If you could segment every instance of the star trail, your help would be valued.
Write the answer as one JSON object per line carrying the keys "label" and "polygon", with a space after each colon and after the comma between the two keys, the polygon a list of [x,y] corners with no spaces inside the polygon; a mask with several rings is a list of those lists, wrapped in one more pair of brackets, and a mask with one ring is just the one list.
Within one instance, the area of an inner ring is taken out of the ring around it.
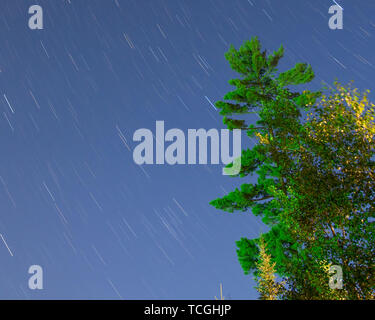
{"label": "star trail", "polygon": [[[254,299],[258,296],[251,276],[245,276],[237,260],[235,242],[242,236],[254,237],[266,229],[261,221],[248,212],[232,214],[220,212],[209,205],[210,201],[233,189],[239,181],[222,175],[222,165],[136,165],[133,160],[133,134],[139,127],[153,130],[156,121],[164,121],[169,128],[224,129],[222,118],[214,104],[231,88],[227,81],[235,76],[224,56],[232,43],[236,48],[253,36],[258,36],[267,51],[276,50],[282,43],[287,50],[281,67],[290,67],[297,62],[309,62],[317,75],[310,87],[315,89],[338,78],[343,83],[353,80],[359,88],[374,89],[375,1],[338,1],[345,10],[343,30],[330,30],[328,9],[335,1],[325,0],[41,0],[0,0],[0,237],[0,299],[214,299],[222,282],[224,295],[237,299]],[[43,290],[30,290],[28,286],[30,265],[40,265],[43,269]],[[30,5],[43,7],[43,30],[31,30],[28,25]]]}

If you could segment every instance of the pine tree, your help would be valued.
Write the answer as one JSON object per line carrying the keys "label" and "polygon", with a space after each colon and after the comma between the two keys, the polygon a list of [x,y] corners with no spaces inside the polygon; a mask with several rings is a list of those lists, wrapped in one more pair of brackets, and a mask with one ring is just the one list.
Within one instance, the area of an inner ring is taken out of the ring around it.
{"label": "pine tree", "polygon": [[255,278],[258,284],[256,288],[260,294],[260,300],[277,300],[282,292],[282,285],[276,281],[276,272],[275,267],[276,263],[272,262],[270,254],[267,253],[266,245],[263,238],[260,238],[259,247],[259,258],[256,264],[257,270],[257,275]]}
{"label": "pine tree", "polygon": [[[228,129],[240,128],[247,131],[248,136],[259,140],[252,149],[243,150],[241,158],[242,169],[237,176],[243,179],[253,175],[257,176],[257,183],[246,182],[225,196],[210,203],[217,208],[229,212],[251,210],[253,214],[260,216],[270,230],[262,236],[277,273],[285,281],[287,290],[283,293],[283,299],[369,299],[374,297],[375,283],[373,275],[375,271],[374,255],[375,241],[375,153],[375,106],[368,101],[368,93],[361,95],[358,90],[340,86],[326,95],[312,91],[292,92],[291,86],[310,82],[314,76],[311,66],[300,64],[285,72],[278,72],[277,67],[284,51],[282,47],[271,55],[262,50],[257,37],[244,43],[238,51],[231,47],[226,56],[232,68],[240,74],[240,78],[229,81],[237,88],[224,96],[224,100],[216,103]],[[243,238],[237,244],[239,261],[245,273],[258,273],[261,250],[258,246],[260,240]],[[344,290],[329,289],[327,269],[328,265],[339,265],[343,268]],[[251,113],[258,113],[259,119],[255,124],[247,124],[245,120],[233,118],[236,114],[242,116]],[[312,110],[308,118],[302,119],[303,110]]]}
{"label": "pine tree", "polygon": [[[253,38],[247,41],[237,50],[232,46],[225,56],[232,68],[240,74],[240,78],[228,82],[237,88],[224,96],[224,100],[216,103],[224,122],[229,129],[239,128],[246,130],[249,137],[258,137],[258,143],[251,149],[243,150],[241,158],[241,170],[237,176],[244,178],[256,174],[258,178],[255,184],[246,182],[227,195],[210,203],[217,208],[229,212],[251,210],[257,216],[261,216],[264,223],[269,226],[270,231],[263,236],[270,253],[275,260],[277,273],[282,276],[287,276],[292,263],[301,259],[298,255],[299,244],[295,242],[294,238],[287,225],[280,222],[280,215],[283,211],[277,192],[282,192],[287,195],[287,178],[289,173],[295,165],[288,155],[289,151],[298,148],[300,144],[299,137],[302,126],[300,121],[301,110],[314,102],[320,93],[305,91],[301,93],[291,91],[291,86],[310,82],[314,76],[312,69],[308,64],[298,63],[292,68],[284,72],[278,72],[277,66],[284,53],[283,46],[270,55],[262,51],[258,38]],[[238,248],[237,252],[240,263],[246,275],[255,270],[259,252],[257,239],[243,238],[236,243]],[[246,124],[245,120],[232,118],[235,114],[242,116],[251,113],[258,113],[259,119],[255,124]]]}

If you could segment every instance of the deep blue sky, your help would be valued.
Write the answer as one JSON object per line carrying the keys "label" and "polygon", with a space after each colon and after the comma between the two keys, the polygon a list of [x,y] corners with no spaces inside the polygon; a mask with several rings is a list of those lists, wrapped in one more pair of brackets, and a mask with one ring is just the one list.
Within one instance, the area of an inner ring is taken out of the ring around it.
{"label": "deep blue sky", "polygon": [[[225,296],[235,299],[253,299],[257,297],[251,277],[244,275],[237,260],[235,242],[243,236],[255,237],[265,228],[249,213],[229,214],[215,210],[207,204],[242,182],[221,175],[221,166],[147,166],[142,169],[133,163],[132,155],[120,138],[120,131],[133,150],[132,134],[140,127],[154,130],[155,120],[164,120],[167,128],[223,128],[222,119],[206,99],[216,102],[230,89],[227,81],[234,75],[223,56],[230,44],[237,46],[256,34],[266,49],[275,50],[281,43],[287,48],[282,67],[290,67],[297,62],[311,62],[317,76],[311,87],[318,88],[322,81],[332,83],[337,77],[343,84],[353,79],[360,88],[374,89],[375,39],[375,0],[338,1],[344,8],[344,30],[331,31],[328,27],[328,9],[334,2],[329,0],[44,0],[0,0],[0,232],[5,242],[0,238],[0,298],[28,299],[45,298],[118,299],[211,299],[219,293],[219,284],[223,283]],[[44,268],[44,291],[31,291],[27,285],[29,267],[34,263]],[[28,7],[38,3],[44,8],[44,30],[33,31],[28,28]]]}

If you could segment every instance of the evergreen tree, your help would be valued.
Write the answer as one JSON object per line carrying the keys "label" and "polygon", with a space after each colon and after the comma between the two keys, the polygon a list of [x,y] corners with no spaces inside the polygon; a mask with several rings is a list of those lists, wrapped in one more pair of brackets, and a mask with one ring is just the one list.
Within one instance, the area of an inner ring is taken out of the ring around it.
{"label": "evergreen tree", "polygon": [[[261,216],[264,223],[270,227],[270,231],[263,236],[269,251],[276,263],[276,269],[279,275],[287,275],[288,267],[294,260],[298,259],[298,245],[294,240],[290,231],[285,224],[280,223],[280,215],[283,211],[280,200],[275,195],[276,191],[280,190],[287,196],[287,176],[294,164],[288,156],[289,151],[299,147],[300,143],[298,138],[302,127],[300,122],[301,110],[314,102],[319,94],[306,91],[300,93],[291,91],[291,86],[310,82],[314,76],[312,69],[309,65],[299,63],[289,70],[279,73],[277,67],[284,54],[283,46],[270,55],[262,51],[258,38],[253,38],[247,41],[237,50],[232,46],[226,54],[226,58],[229,62],[232,68],[240,74],[240,78],[228,82],[237,88],[224,96],[224,101],[217,102],[216,106],[221,110],[220,114],[224,116],[223,121],[229,129],[239,128],[246,130],[249,137],[258,137],[258,143],[251,149],[243,150],[241,158],[241,170],[237,176],[243,178],[256,174],[258,178],[255,184],[246,182],[222,198],[214,200],[210,203],[217,208],[230,212],[252,210],[253,214]],[[242,238],[237,244],[238,248],[237,252],[240,264],[246,274],[255,270],[259,252],[257,244],[258,239],[252,239]],[[260,118],[255,124],[247,125],[244,120],[233,118],[234,115],[242,115],[256,112]]]}
{"label": "evergreen tree", "polygon": [[[278,73],[277,66],[284,52],[282,47],[271,55],[262,50],[257,37],[243,44],[239,50],[231,47],[226,56],[231,66],[242,77],[229,81],[237,88],[224,96],[224,100],[216,103],[229,129],[240,128],[246,130],[249,137],[257,137],[258,143],[251,149],[243,150],[241,158],[242,169],[237,176],[243,178],[257,174],[257,183],[244,183],[226,196],[211,202],[215,207],[230,212],[252,210],[270,229],[263,237],[277,273],[285,279],[287,290],[284,294],[284,299],[366,299],[374,296],[374,260],[374,157],[374,106],[368,102],[367,93],[361,98],[356,90],[347,89],[340,86],[329,97],[321,96],[320,92],[291,92],[291,86],[310,82],[314,76],[311,66],[297,63],[293,69]],[[259,272],[259,239],[242,238],[237,244],[239,261],[245,273]],[[340,291],[329,289],[327,268],[333,264],[342,266],[344,277],[344,289]],[[254,126],[232,116],[257,112],[259,119]],[[313,112],[303,121],[301,111],[311,108]]]}
{"label": "evergreen tree", "polygon": [[277,300],[282,292],[282,285],[276,281],[276,272],[275,267],[276,263],[271,260],[271,255],[267,253],[266,245],[263,238],[260,238],[259,247],[259,258],[256,264],[257,270],[257,274],[255,278],[258,284],[256,288],[260,294],[260,300]]}

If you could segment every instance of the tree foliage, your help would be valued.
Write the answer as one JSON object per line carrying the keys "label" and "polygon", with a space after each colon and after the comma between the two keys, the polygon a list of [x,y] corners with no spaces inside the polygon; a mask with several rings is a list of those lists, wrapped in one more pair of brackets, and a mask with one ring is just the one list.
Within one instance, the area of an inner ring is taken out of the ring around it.
{"label": "tree foliage", "polygon": [[257,282],[257,289],[260,294],[260,300],[277,300],[282,295],[283,289],[283,284],[278,282],[277,282],[275,273],[276,273],[275,267],[276,263],[272,261],[272,257],[267,251],[266,245],[263,238],[260,238],[259,245],[259,249],[260,249],[258,262],[256,263],[257,271],[255,278]]}
{"label": "tree foliage", "polygon": [[[285,281],[287,290],[284,295],[284,299],[365,299],[373,297],[374,291],[374,199],[375,195],[374,162],[375,111],[368,99],[368,92],[362,95],[355,89],[335,84],[335,89],[323,88],[327,95],[310,91],[294,92],[290,87],[310,82],[315,77],[310,65],[299,63],[285,72],[279,72],[277,66],[284,53],[283,47],[269,55],[262,51],[257,37],[243,44],[238,51],[232,46],[226,56],[232,68],[240,74],[240,78],[228,81],[235,89],[225,95],[223,100],[216,103],[224,122],[229,129],[240,128],[246,130],[249,137],[257,137],[258,143],[251,149],[243,150],[241,158],[242,168],[237,176],[247,181],[224,197],[210,202],[217,208],[229,212],[250,210],[270,228],[263,237],[269,253],[275,264],[276,271]],[[259,239],[243,238],[237,242],[239,262],[246,274],[259,271]],[[342,266],[344,277],[344,290],[331,290],[328,285],[329,275],[326,270],[331,265]],[[233,117],[255,112],[260,117],[255,125]],[[256,174],[257,183],[250,183],[248,177]],[[311,111],[305,119],[303,109]]]}

